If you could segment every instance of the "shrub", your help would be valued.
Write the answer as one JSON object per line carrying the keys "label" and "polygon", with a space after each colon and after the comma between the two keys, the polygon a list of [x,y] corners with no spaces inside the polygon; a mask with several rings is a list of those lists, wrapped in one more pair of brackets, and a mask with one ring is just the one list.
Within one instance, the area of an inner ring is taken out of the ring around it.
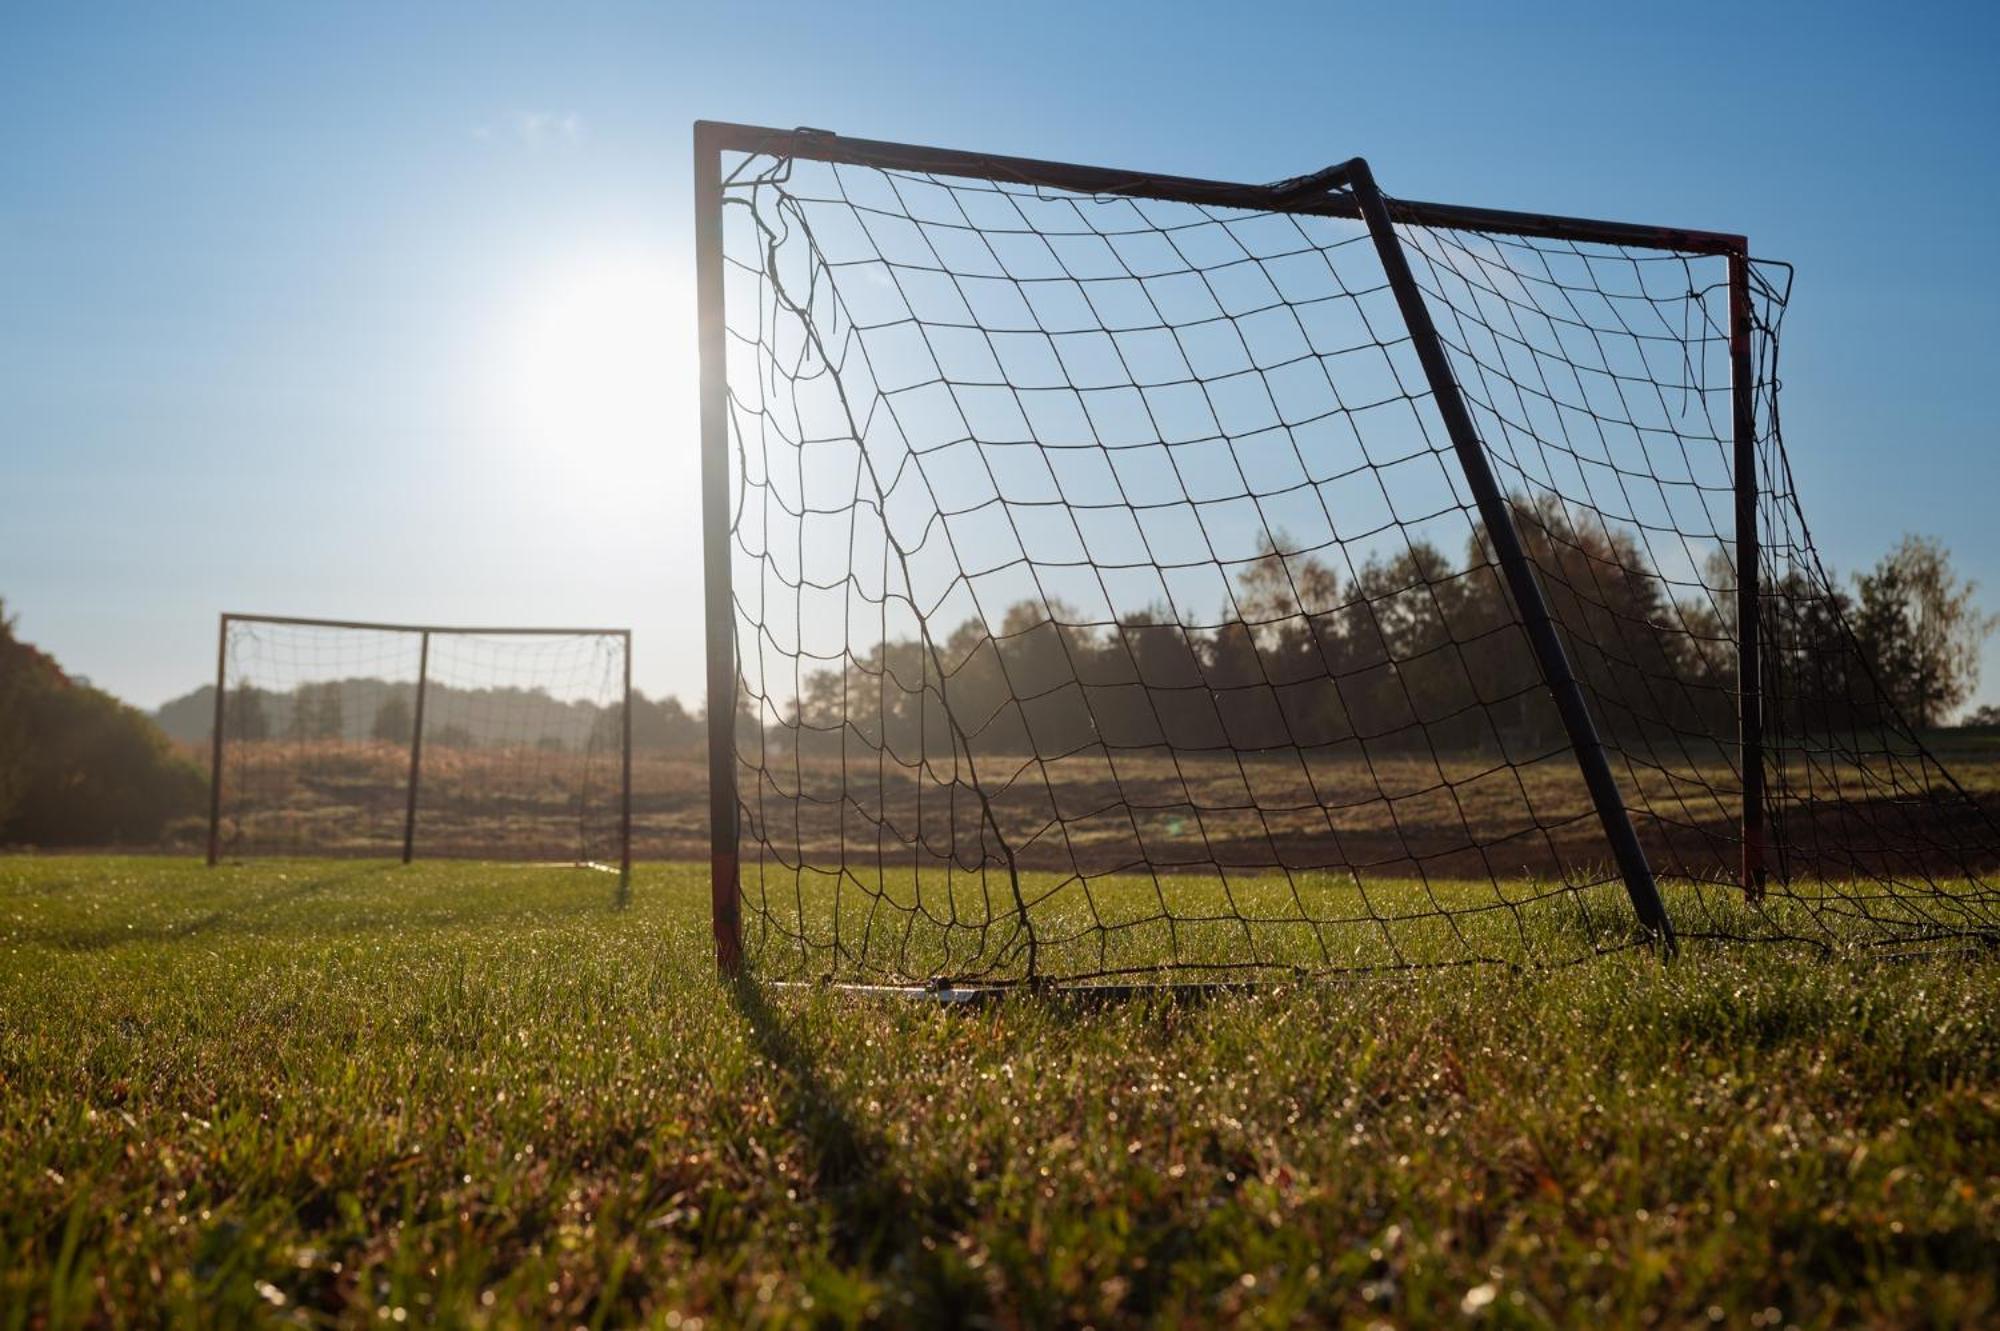
{"label": "shrub", "polygon": [[135,844],[158,841],[170,820],[192,816],[200,810],[205,782],[197,767],[173,751],[165,735],[145,715],[98,689],[70,678],[49,655],[18,639],[0,601],[0,844],[69,845]]}

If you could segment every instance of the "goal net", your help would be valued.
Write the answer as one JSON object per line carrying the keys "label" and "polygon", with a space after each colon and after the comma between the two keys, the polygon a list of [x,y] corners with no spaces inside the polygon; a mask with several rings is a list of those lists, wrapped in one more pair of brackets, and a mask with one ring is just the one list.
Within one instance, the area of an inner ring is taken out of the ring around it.
{"label": "goal net", "polygon": [[1567,961],[1675,936],[1904,944],[1996,935],[1995,821],[1936,761],[1875,681],[1806,530],[1778,431],[1776,356],[1790,270],[1749,260],[1741,238],[1385,200],[1361,163],[1271,187],[1235,186],[730,126],[701,128],[712,716],[737,718],[715,750],[717,936],[727,966],[740,946],[760,973],[895,982],[989,982],[1286,973],[1474,962]]}
{"label": "goal net", "polygon": [[222,619],[218,674],[210,858],[260,855],[452,857],[625,866],[628,862],[627,739],[623,714],[628,682],[629,635],[624,630],[449,629],[226,615]]}

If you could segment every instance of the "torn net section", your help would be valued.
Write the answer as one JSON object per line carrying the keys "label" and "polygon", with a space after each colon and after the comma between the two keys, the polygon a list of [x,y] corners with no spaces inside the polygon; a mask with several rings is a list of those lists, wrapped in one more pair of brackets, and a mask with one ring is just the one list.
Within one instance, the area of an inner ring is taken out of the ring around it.
{"label": "torn net section", "polygon": [[[416,855],[617,865],[621,857],[621,777],[624,638],[617,634],[479,634],[434,630],[430,634],[413,849]],[[403,852],[424,634],[419,631],[231,619],[225,643],[220,848],[223,855],[398,856]]]}
{"label": "torn net section", "polygon": [[[1073,979],[1158,972],[1303,972],[1485,961],[1568,961],[1635,944],[1633,912],[1364,226],[1346,219],[1075,194],[1043,187],[746,154],[726,164],[724,234],[738,693],[735,724],[745,945],[765,973],[907,980]],[[1407,227],[1402,236],[1553,604],[1677,921],[1696,934],[1910,937],[1991,925],[1992,897],[1971,872],[1991,827],[1886,712],[1830,741],[1820,718],[1772,705],[1773,889],[1755,908],[1730,884],[1738,858],[1726,276],[1720,258],[1566,247]],[[1770,640],[1830,599],[1786,483],[1765,498],[1769,530]],[[1926,829],[1962,861],[1887,872],[1825,809],[1869,780],[1890,797],[1854,818]],[[1782,475],[1770,378],[1780,294],[1764,286],[1760,330],[1766,471]],[[1813,687],[1779,653],[1772,693]]]}

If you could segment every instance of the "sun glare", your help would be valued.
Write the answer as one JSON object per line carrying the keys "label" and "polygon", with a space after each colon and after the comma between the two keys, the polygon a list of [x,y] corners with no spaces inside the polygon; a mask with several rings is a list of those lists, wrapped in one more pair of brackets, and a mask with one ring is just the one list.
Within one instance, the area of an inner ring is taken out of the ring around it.
{"label": "sun glare", "polygon": [[691,328],[681,281],[664,260],[641,254],[626,254],[566,265],[526,296],[512,327],[499,394],[512,424],[528,435],[533,444],[581,454],[629,453],[640,448],[660,448],[678,413],[692,408]]}

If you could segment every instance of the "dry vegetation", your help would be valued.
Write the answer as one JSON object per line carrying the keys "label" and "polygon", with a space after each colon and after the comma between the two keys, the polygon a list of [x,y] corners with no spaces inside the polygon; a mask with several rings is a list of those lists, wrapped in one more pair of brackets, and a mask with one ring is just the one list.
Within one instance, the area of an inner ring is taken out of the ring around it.
{"label": "dry vegetation", "polygon": [[[1144,857],[1155,864],[1350,865],[1387,875],[1436,874],[1553,873],[1604,859],[1583,783],[1566,751],[1518,756],[1372,752],[1350,745],[1241,757],[1152,750],[1083,754],[1042,764],[1023,758],[988,760],[979,773],[1012,846],[1027,867],[1095,869]],[[425,753],[419,816],[420,854],[569,860],[581,844],[603,858],[616,833],[618,773],[614,754],[431,746]],[[400,847],[408,779],[407,750],[386,743],[271,741],[233,746],[225,776],[225,850],[239,854],[385,855]],[[921,825],[935,845],[952,819],[939,795],[951,773],[867,762],[844,771],[838,759],[801,759],[773,750],[761,771],[745,766],[738,776],[756,827],[822,857],[871,845],[885,811],[900,833]],[[1733,861],[1739,781],[1721,752],[1687,752],[1668,763],[1620,762],[1619,777],[1657,868],[1670,875],[1709,879]],[[633,848],[637,858],[693,858],[707,853],[707,768],[699,756],[640,751],[633,758]],[[1951,773],[1982,801],[2000,803],[2000,742],[1980,731],[1932,736]],[[1865,805],[1892,796],[1853,763],[1823,764],[1795,795],[1851,802],[1857,828],[1872,821]],[[177,830],[192,845],[205,829],[192,820]],[[1059,815],[1063,838],[1049,835]]]}

